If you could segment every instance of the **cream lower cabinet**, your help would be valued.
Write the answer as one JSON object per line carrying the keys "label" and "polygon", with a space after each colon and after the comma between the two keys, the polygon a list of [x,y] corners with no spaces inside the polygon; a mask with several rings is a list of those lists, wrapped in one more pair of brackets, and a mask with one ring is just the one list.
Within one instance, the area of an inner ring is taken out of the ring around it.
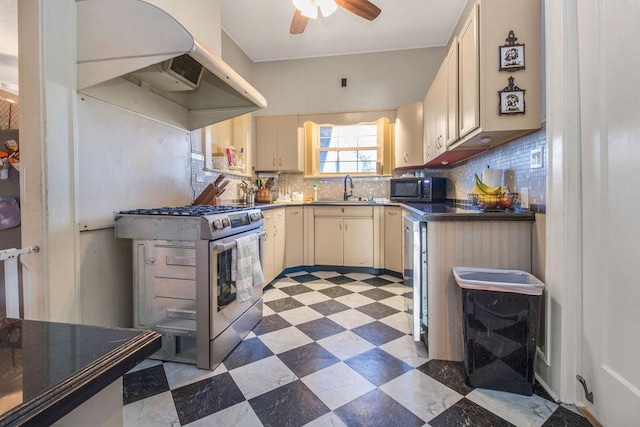
{"label": "cream lower cabinet", "polygon": [[319,217],[315,217],[315,224],[314,240],[315,252],[315,264],[320,265],[344,265],[344,239],[343,218]]}
{"label": "cream lower cabinet", "polygon": [[265,234],[263,241],[263,272],[265,279],[264,287],[271,282],[279,274],[284,270],[285,245],[286,233],[285,208],[279,208],[264,211],[264,221],[263,226]]}
{"label": "cream lower cabinet", "polygon": [[297,206],[295,207],[286,207],[286,219],[285,256],[285,268],[294,267],[304,265],[304,227],[303,214],[304,210],[302,206]]}
{"label": "cream lower cabinet", "polygon": [[402,209],[399,207],[384,207],[384,269],[402,273],[403,270],[402,247]]}
{"label": "cream lower cabinet", "polygon": [[374,230],[373,207],[320,207],[314,209],[314,265],[332,265],[351,266],[374,267]]}

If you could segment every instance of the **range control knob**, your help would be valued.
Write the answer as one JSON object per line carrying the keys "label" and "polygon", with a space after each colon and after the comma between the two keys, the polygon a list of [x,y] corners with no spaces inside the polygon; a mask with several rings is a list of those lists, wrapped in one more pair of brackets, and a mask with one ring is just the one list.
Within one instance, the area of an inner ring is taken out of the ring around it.
{"label": "range control knob", "polygon": [[230,226],[230,220],[227,218],[223,218],[222,221],[222,225],[223,227],[227,227]]}
{"label": "range control knob", "polygon": [[214,220],[212,225],[214,229],[218,230],[223,228],[223,224],[222,224],[221,220]]}
{"label": "range control knob", "polygon": [[250,217],[251,222],[254,222],[260,220],[261,216],[261,214],[259,213],[252,213],[251,212]]}

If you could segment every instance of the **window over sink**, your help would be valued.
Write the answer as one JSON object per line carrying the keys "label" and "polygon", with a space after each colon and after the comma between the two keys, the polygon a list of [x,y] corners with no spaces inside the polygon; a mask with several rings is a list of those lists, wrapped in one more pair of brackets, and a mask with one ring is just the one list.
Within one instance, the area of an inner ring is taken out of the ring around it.
{"label": "window over sink", "polygon": [[336,114],[335,117],[320,116],[318,121],[310,120],[304,121],[305,146],[307,154],[305,160],[305,176],[309,177],[328,176],[341,176],[348,174],[355,176],[373,176],[388,175],[392,173],[393,157],[393,134],[392,127],[387,116],[375,119],[350,121],[347,115]]}
{"label": "window over sink", "polygon": [[343,126],[322,125],[318,128],[320,133],[318,150],[319,174],[334,173],[376,173],[379,156],[379,146],[377,134],[377,127],[374,123]]}

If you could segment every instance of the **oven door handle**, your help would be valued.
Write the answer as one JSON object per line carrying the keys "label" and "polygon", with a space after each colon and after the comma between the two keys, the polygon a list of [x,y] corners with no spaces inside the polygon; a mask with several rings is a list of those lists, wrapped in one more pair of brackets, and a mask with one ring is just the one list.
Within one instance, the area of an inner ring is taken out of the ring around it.
{"label": "oven door handle", "polygon": [[[223,252],[231,249],[237,246],[237,242],[235,241],[231,241],[233,242],[217,244],[214,248],[219,252]],[[263,232],[257,233],[258,238],[263,238],[266,234],[266,232],[262,231]]]}

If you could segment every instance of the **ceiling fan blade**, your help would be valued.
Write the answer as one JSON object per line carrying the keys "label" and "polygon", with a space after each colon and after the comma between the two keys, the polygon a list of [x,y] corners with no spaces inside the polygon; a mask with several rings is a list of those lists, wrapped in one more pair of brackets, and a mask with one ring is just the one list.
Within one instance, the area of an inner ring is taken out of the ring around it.
{"label": "ceiling fan blade", "polygon": [[370,21],[374,20],[381,13],[381,9],[369,1],[367,0],[336,0],[336,3],[340,6],[357,15],[361,17]]}
{"label": "ceiling fan blade", "polygon": [[308,22],[309,18],[303,15],[300,10],[296,9],[291,23],[290,30],[290,34],[301,34],[305,29]]}

